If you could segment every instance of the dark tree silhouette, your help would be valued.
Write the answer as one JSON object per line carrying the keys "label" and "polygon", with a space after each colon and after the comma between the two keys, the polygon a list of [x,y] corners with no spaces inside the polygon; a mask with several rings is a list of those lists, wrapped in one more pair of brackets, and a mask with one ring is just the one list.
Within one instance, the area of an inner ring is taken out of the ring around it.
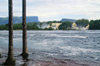
{"label": "dark tree silhouette", "polygon": [[26,18],[26,0],[22,0],[23,8],[22,10],[23,14],[22,13],[23,17],[23,49],[21,50],[23,50],[22,54],[21,54],[24,59],[25,59],[29,56],[28,55],[27,42],[27,31]]}
{"label": "dark tree silhouette", "polygon": [[8,57],[4,64],[5,65],[15,65],[15,60],[13,58],[13,0],[9,0],[9,42],[8,53]]}
{"label": "dark tree silhouette", "polygon": [[1,59],[1,55],[0,53],[0,57]]}

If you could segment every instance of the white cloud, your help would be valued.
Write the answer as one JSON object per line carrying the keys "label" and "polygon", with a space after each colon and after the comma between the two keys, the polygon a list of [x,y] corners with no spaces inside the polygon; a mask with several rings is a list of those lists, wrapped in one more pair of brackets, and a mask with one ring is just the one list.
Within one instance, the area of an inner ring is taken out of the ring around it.
{"label": "white cloud", "polygon": [[[52,18],[56,19],[53,17],[58,17],[62,18],[64,17],[69,18],[68,15],[71,15],[70,18],[74,18],[78,17],[76,18],[82,18],[78,15],[85,15],[81,17],[86,18],[87,16],[87,19],[96,19],[100,18],[100,15],[97,14],[100,14],[100,4],[99,0],[27,0],[27,16],[39,16],[40,20],[40,21],[44,21],[43,17],[44,18],[47,18],[44,20],[47,20],[51,18],[52,21],[54,19]],[[22,1],[20,0],[13,0],[14,2],[14,15],[17,16],[21,16],[22,6]],[[2,10],[8,10],[1,7],[0,8],[0,12],[1,14]],[[7,5],[5,5],[1,4],[3,2],[3,3],[7,0],[3,0],[5,1],[2,1],[0,4],[3,5],[4,8],[4,6],[7,7]],[[72,15],[76,15],[76,17],[74,16]],[[58,19],[60,18],[55,18]]]}

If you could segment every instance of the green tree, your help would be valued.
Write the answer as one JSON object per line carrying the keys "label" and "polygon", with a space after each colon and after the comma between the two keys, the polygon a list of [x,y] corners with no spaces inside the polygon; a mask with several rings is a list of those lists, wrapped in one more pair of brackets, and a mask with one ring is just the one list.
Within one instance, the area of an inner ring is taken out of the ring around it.
{"label": "green tree", "polygon": [[55,30],[51,27],[47,28],[44,28],[44,30]]}
{"label": "green tree", "polygon": [[38,30],[39,28],[34,24],[30,24],[32,25],[28,24],[27,25],[27,30]]}
{"label": "green tree", "polygon": [[81,20],[77,20],[76,23],[78,27],[83,27],[84,25],[84,27],[88,25],[89,24],[89,20],[85,19],[79,19]]}
{"label": "green tree", "polygon": [[21,23],[19,24],[14,24],[13,29],[16,30],[21,30],[22,28],[22,24]]}
{"label": "green tree", "polygon": [[89,26],[90,24],[89,29],[94,30],[99,30],[100,28],[100,20],[91,20]]}
{"label": "green tree", "polygon": [[70,28],[72,24],[72,22],[64,22],[59,26],[59,30],[65,30],[70,29]]}
{"label": "green tree", "polygon": [[39,23],[41,29],[43,23]]}
{"label": "green tree", "polygon": [[50,27],[52,27],[52,23],[50,23]]}
{"label": "green tree", "polygon": [[6,25],[0,25],[0,30],[5,30],[8,29],[4,26]]}

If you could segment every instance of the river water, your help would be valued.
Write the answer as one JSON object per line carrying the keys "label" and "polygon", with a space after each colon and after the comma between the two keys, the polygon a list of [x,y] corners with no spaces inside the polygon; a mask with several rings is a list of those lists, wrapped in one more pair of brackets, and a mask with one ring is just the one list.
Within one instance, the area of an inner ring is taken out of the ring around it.
{"label": "river water", "polygon": [[[82,30],[84,31],[78,30],[73,30],[63,31],[57,30],[59,31],[27,31],[27,42],[29,53],[30,54],[34,54],[34,56],[30,56],[29,58],[34,58],[34,60],[50,60],[49,57],[55,58],[58,59],[70,59],[81,63],[85,63],[90,65],[91,66],[100,66],[100,37],[100,30]],[[13,42],[14,44],[14,49],[18,49],[19,51],[14,52],[14,55],[19,54],[21,53],[22,43],[22,31],[18,30],[20,31],[14,31]],[[8,46],[8,31],[0,31],[0,52],[5,51],[2,49],[6,48],[7,50]],[[7,52],[6,50],[5,52]]]}

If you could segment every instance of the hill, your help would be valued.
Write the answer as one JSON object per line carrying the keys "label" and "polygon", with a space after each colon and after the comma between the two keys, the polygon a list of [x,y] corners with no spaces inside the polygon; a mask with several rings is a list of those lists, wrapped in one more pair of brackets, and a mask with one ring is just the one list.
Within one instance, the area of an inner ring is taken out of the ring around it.
{"label": "hill", "polygon": [[68,21],[71,22],[76,22],[78,20],[72,19],[63,18],[61,21],[62,22]]}
{"label": "hill", "polygon": [[[28,16],[27,15],[26,20],[27,23],[32,22],[39,22],[38,17],[36,16]],[[22,17],[13,17],[13,24],[22,23]],[[1,17],[0,20],[0,25],[4,24],[8,24],[8,17],[4,18]]]}

